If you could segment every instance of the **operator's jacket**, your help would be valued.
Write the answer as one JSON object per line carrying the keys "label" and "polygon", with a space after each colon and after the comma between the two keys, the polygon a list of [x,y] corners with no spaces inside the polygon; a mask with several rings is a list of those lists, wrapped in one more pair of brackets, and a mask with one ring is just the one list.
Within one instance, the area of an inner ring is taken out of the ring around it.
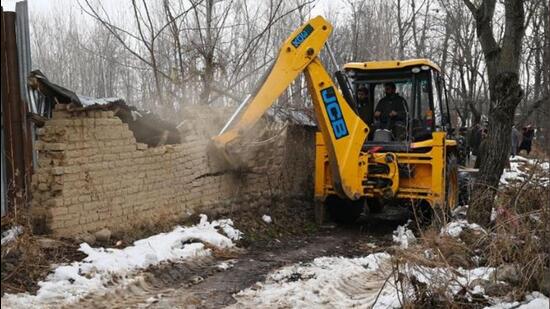
{"label": "operator's jacket", "polygon": [[[406,103],[405,99],[398,94],[394,93],[396,94],[387,95],[379,101],[376,107],[375,111],[379,111],[380,113],[379,121],[383,124],[387,124],[397,122],[397,121],[405,123],[407,115],[406,114]],[[395,111],[397,114],[394,118],[389,116],[391,111]]]}

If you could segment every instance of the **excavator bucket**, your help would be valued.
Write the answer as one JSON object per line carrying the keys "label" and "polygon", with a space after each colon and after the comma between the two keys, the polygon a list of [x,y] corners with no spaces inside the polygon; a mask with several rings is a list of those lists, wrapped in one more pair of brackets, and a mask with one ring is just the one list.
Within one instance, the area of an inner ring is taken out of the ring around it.
{"label": "excavator bucket", "polygon": [[246,172],[252,170],[252,162],[255,162],[256,153],[250,142],[247,142],[247,138],[234,140],[228,143],[222,143],[218,142],[217,137],[211,139],[207,149],[208,162],[210,173],[214,173],[218,174],[228,172]]}
{"label": "excavator bucket", "polygon": [[207,156],[210,173],[217,173],[232,169],[232,165],[228,159],[225,150],[218,147],[216,145],[212,140],[207,147]]}
{"label": "excavator bucket", "polygon": [[239,158],[239,155],[233,151],[226,145],[221,145],[214,140],[211,140],[207,148],[207,152],[209,169],[211,174],[218,174],[231,171],[237,171],[245,169],[245,166]]}

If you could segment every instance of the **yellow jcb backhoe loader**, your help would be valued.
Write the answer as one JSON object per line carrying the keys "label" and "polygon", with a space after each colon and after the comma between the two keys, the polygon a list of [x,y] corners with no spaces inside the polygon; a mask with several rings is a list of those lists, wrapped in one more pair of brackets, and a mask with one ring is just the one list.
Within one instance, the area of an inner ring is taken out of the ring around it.
{"label": "yellow jcb backhoe loader", "polygon": [[[319,58],[320,51],[326,46],[331,60],[337,65],[327,41],[333,29],[330,23],[319,16],[310,20],[292,33],[283,44],[273,65],[264,77],[256,91],[245,99],[218,135],[212,138],[212,145],[226,162],[234,166],[238,165],[238,159],[228,150],[228,146],[253,126],[300,73],[304,72],[314,107],[319,131],[316,135],[315,181],[316,218],[321,223],[327,209],[336,216],[340,213],[352,218],[381,211],[383,205],[398,205],[410,209],[419,209],[424,213],[445,214],[456,205],[458,198],[458,186],[456,156],[458,143],[446,133],[451,130],[449,111],[438,66],[426,59],[348,63],[344,66],[345,72],[337,71],[335,75],[339,88],[335,84]],[[392,85],[402,99],[406,115],[398,123],[388,127],[380,124],[377,103],[385,96],[384,86]],[[366,92],[367,96],[362,95],[362,102],[357,101],[358,90]]]}

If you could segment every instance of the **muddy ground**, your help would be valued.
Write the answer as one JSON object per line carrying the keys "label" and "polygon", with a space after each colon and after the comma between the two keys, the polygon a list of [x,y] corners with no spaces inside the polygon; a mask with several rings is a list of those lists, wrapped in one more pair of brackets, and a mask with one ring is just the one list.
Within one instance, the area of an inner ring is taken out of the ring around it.
{"label": "muddy ground", "polygon": [[[132,284],[114,289],[105,295],[92,295],[71,306],[81,308],[219,308],[236,303],[233,294],[264,280],[269,272],[283,266],[301,262],[307,262],[322,256],[337,256],[354,257],[384,250],[391,245],[391,232],[396,225],[386,222],[375,229],[357,225],[340,226],[332,225],[325,226],[310,234],[252,242],[245,248],[230,252],[214,251],[214,256],[196,259],[185,263],[169,263],[150,268],[138,275]],[[225,269],[221,265],[230,267]]]}
{"label": "muddy ground", "polygon": [[[211,247],[213,255],[176,263],[163,263],[132,275],[128,278],[119,278],[113,281],[109,292],[89,295],[76,304],[72,304],[67,308],[219,308],[234,304],[233,294],[252,286],[257,282],[264,281],[268,273],[278,268],[300,262],[308,262],[318,257],[327,256],[355,257],[386,250],[391,244],[392,231],[405,221],[385,221],[375,220],[362,225],[355,224],[345,225],[328,224],[319,228],[313,221],[313,212],[311,208],[303,205],[283,206],[270,209],[252,209],[225,214],[221,216],[227,218],[232,218],[237,228],[244,232],[244,238],[237,245],[237,249],[230,251],[222,251]],[[40,237],[25,235],[18,240],[16,249],[20,247],[26,250],[15,250],[7,256],[13,259],[2,259],[2,292],[14,293],[28,291],[35,294],[38,281],[43,280],[51,270],[50,263],[68,263],[82,259],[83,255],[78,249],[78,242],[74,240],[47,240],[56,244],[46,249],[38,245]],[[109,243],[96,243],[95,246],[112,247],[122,247],[130,244],[135,240],[172,229],[177,224],[192,225],[198,222],[198,217],[194,216],[182,222],[174,222],[160,226],[146,227],[131,234],[114,235]],[[274,221],[268,224],[262,220],[262,214],[269,214]],[[22,257],[34,259],[32,263],[25,261]],[[14,269],[9,270],[4,266],[12,264]],[[212,214],[210,218],[221,217]],[[27,267],[36,263],[37,267]]]}

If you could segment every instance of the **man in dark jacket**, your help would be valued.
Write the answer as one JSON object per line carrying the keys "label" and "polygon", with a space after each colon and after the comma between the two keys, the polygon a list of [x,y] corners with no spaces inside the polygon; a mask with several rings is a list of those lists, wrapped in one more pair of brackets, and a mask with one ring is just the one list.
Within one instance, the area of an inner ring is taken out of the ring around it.
{"label": "man in dark jacket", "polygon": [[482,139],[482,129],[478,122],[471,129],[469,134],[468,143],[471,149],[474,156],[478,156],[479,154],[479,149]]}
{"label": "man in dark jacket", "polygon": [[522,133],[522,140],[518,150],[518,155],[521,151],[522,150],[526,150],[528,156],[530,154],[532,145],[532,141],[534,136],[534,129],[531,124],[528,126],[523,128]]}
{"label": "man in dark jacket", "polygon": [[486,128],[480,130],[481,137],[479,138],[481,139],[479,147],[477,151],[476,159],[474,164],[474,168],[480,168],[480,164],[481,160],[480,159],[480,155],[486,151],[488,141],[487,140],[487,133],[488,133]]}
{"label": "man in dark jacket", "polygon": [[385,97],[380,100],[377,105],[374,114],[375,124],[375,128],[387,129],[392,130],[395,136],[402,135],[398,131],[404,131],[406,122],[407,112],[407,103],[403,97],[396,93],[396,85],[391,82],[384,84],[385,92]]}

